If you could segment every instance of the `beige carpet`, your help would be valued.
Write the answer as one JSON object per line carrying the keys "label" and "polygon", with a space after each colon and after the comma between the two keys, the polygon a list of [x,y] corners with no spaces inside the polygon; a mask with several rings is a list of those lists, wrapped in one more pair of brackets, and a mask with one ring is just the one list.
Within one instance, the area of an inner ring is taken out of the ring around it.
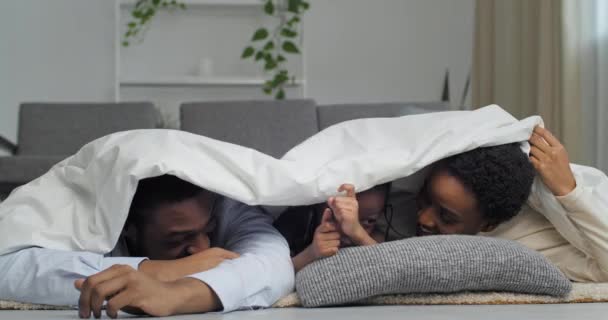
{"label": "beige carpet", "polygon": [[[572,292],[566,298],[556,298],[548,296],[543,296],[523,294],[494,292],[484,293],[469,293],[443,294],[422,294],[392,295],[380,296],[366,299],[356,303],[358,305],[425,305],[458,304],[466,305],[499,304],[541,304],[574,303],[608,302],[608,283],[590,284],[574,283]],[[276,302],[273,307],[277,308],[300,307],[302,306],[296,293],[293,293]]]}
{"label": "beige carpet", "polygon": [[[590,284],[574,283],[572,292],[566,298],[556,298],[548,296],[544,296],[510,293],[489,292],[485,293],[430,294],[386,295],[365,299],[355,304],[360,305],[428,305],[451,304],[473,305],[502,304],[542,304],[575,303],[608,302],[608,283]],[[0,300],[0,310],[68,310],[74,308],[67,306],[53,306],[22,303]],[[283,298],[273,305],[274,308],[302,307],[296,292]]]}

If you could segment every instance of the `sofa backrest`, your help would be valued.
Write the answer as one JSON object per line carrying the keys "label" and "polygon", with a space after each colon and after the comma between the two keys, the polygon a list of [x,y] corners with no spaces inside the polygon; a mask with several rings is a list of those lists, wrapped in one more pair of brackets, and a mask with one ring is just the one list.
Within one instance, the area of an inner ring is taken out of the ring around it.
{"label": "sofa backrest", "polygon": [[108,134],[121,131],[135,129],[155,128],[158,122],[158,114],[152,103],[145,102],[137,103],[25,103],[20,106],[18,136],[18,155],[41,155],[48,156],[73,154],[85,144],[91,141]]}
{"label": "sofa backrest", "polygon": [[323,105],[317,107],[318,127],[322,130],[332,125],[345,121],[363,118],[388,117],[396,117],[400,116],[424,113],[444,111],[449,110],[449,106],[442,102],[426,102],[424,103],[376,103],[354,104],[345,104]]}
{"label": "sofa backrest", "polygon": [[287,100],[281,101],[263,100],[239,101],[197,102],[181,104],[180,113],[181,129],[193,133],[224,141],[249,147],[278,158],[282,156],[288,150],[317,132],[317,119],[314,101],[309,99],[301,100]]}

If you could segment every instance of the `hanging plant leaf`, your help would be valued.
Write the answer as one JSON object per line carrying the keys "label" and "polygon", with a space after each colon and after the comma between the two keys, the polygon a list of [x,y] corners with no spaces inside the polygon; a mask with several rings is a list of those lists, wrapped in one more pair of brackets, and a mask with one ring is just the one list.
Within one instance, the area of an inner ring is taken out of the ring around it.
{"label": "hanging plant leaf", "polygon": [[293,42],[289,41],[285,41],[282,46],[282,49],[286,52],[294,54],[300,53],[298,48]]}
{"label": "hanging plant leaf", "polygon": [[264,52],[260,51],[258,51],[255,56],[255,61],[259,61],[260,60],[263,58],[264,58]]}
{"label": "hanging plant leaf", "polygon": [[252,47],[250,46],[245,48],[241,56],[242,59],[245,59],[253,55],[255,51],[256,50]]}
{"label": "hanging plant leaf", "polygon": [[274,60],[273,59],[272,54],[268,52],[263,52],[263,57],[266,62]]}
{"label": "hanging plant leaf", "polygon": [[289,20],[288,19],[287,26],[291,28],[295,24],[299,22],[301,20],[297,17],[299,16],[294,16],[294,17]]}
{"label": "hanging plant leaf", "polygon": [[308,10],[310,6],[311,5],[307,2],[303,1],[301,1],[300,5],[304,10]]}
{"label": "hanging plant leaf", "polygon": [[267,42],[265,46],[263,48],[264,51],[269,51],[274,49],[275,48],[274,43],[273,41],[268,41],[270,42]]}
{"label": "hanging plant leaf", "polygon": [[277,67],[277,63],[273,60],[269,61],[267,61],[264,67],[265,70],[268,71],[273,69]]}
{"label": "hanging plant leaf", "polygon": [[290,12],[296,13],[297,15],[299,8],[300,4],[302,0],[288,0],[288,6],[287,10]]}
{"label": "hanging plant leaf", "polygon": [[297,32],[293,30],[287,29],[289,28],[285,28],[281,30],[281,35],[285,37],[292,38],[293,38],[297,36]]}
{"label": "hanging plant leaf", "polygon": [[273,15],[275,10],[274,5],[272,1],[273,0],[267,0],[265,5],[264,8],[265,13],[269,15]]}
{"label": "hanging plant leaf", "polygon": [[283,100],[285,97],[285,93],[283,89],[281,87],[277,93],[275,97],[278,100]]}
{"label": "hanging plant leaf", "polygon": [[267,38],[269,34],[266,28],[258,28],[260,29],[256,30],[252,38],[252,41],[257,41],[262,40]]}
{"label": "hanging plant leaf", "polygon": [[283,62],[287,60],[286,59],[283,55],[278,55],[277,57],[277,61],[279,62]]}

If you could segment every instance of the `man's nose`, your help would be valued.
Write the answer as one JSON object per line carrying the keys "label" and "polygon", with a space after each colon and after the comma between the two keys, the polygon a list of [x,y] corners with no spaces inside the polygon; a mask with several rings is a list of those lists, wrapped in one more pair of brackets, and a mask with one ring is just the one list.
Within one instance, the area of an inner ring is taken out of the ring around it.
{"label": "man's nose", "polygon": [[210,240],[207,234],[200,234],[187,249],[188,253],[188,254],[192,255],[200,252],[210,248]]}

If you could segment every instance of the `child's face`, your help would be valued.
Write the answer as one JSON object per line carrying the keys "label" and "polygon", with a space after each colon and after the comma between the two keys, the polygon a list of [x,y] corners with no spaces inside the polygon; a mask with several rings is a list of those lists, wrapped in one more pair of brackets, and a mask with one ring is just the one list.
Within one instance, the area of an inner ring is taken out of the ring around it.
{"label": "child's face", "polygon": [[[385,194],[383,190],[374,189],[362,192],[356,194],[359,208],[359,220],[361,225],[369,235],[372,235],[378,219],[383,213],[385,209]],[[341,246],[343,247],[352,246],[352,241],[340,231],[342,235],[341,240]]]}

